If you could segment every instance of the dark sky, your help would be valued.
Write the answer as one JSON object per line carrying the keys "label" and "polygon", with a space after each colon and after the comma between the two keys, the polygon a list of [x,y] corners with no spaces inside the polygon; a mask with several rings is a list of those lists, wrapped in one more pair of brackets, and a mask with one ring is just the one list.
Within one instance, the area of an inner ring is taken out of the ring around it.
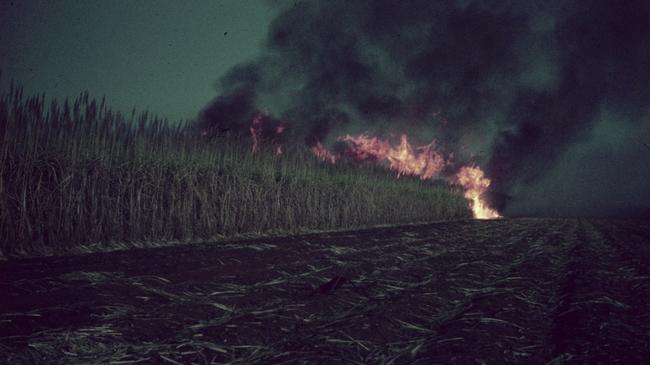
{"label": "dark sky", "polygon": [[257,55],[274,12],[267,1],[218,0],[185,2],[170,0],[144,1],[114,0],[64,0],[60,1],[40,0],[0,0],[0,67],[3,71],[3,84],[11,77],[22,83],[28,91],[42,92],[55,97],[73,96],[86,89],[95,96],[105,95],[112,106],[128,111],[134,106],[141,110],[147,108],[154,112],[172,119],[192,117],[214,96],[214,82],[232,66]]}
{"label": "dark sky", "polygon": [[5,82],[10,76],[22,82],[28,90],[57,96],[72,95],[86,89],[95,95],[106,94],[110,104],[127,111],[134,105],[173,119],[198,116],[202,124],[248,132],[252,116],[260,109],[289,125],[286,142],[308,144],[320,141],[331,147],[342,133],[366,133],[387,137],[405,132],[424,144],[436,138],[440,147],[454,154],[456,166],[472,162],[483,167],[492,180],[496,206],[511,215],[650,215],[650,131],[650,0],[429,0],[191,1],[191,7],[180,1],[14,1],[0,0],[0,64]]}

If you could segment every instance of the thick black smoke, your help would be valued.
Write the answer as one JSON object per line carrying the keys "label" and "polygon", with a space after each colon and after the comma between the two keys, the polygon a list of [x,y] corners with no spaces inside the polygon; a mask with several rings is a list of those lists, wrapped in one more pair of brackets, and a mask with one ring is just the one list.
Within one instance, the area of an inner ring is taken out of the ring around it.
{"label": "thick black smoke", "polygon": [[[496,197],[512,197],[492,201],[499,208],[514,214],[605,214],[629,203],[625,198],[608,205],[606,196],[630,189],[639,189],[635,202],[641,207],[650,206],[650,175],[634,174],[634,179],[645,179],[632,188],[623,183],[599,189],[562,176],[572,172],[566,162],[573,159],[579,146],[586,166],[599,167],[595,180],[609,181],[619,175],[621,170],[632,172],[645,165],[650,170],[650,152],[643,143],[650,143],[650,1],[644,0],[493,0],[457,0],[453,1],[407,0],[318,0],[277,3],[284,8],[270,26],[266,51],[254,62],[234,68],[219,84],[220,96],[201,113],[203,128],[247,132],[254,114],[261,110],[289,124],[288,138],[302,143],[331,142],[344,133],[364,133],[387,136],[405,133],[427,143],[434,138],[447,150],[454,152],[458,163],[472,161],[486,167]],[[617,144],[608,159],[621,162],[614,170],[600,167],[600,146],[610,146]],[[568,198],[580,196],[586,186],[593,196],[574,209],[562,209]],[[597,128],[621,132],[615,141],[593,131]],[[534,197],[549,194],[544,207]]]}

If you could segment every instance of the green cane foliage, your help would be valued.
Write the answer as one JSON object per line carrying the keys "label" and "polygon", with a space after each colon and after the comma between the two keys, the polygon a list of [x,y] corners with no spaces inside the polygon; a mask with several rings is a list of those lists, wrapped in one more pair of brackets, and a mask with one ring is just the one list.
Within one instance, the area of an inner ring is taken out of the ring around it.
{"label": "green cane foliage", "polygon": [[324,164],[314,158],[306,148],[292,147],[281,156],[263,148],[259,153],[251,154],[249,142],[228,135],[209,139],[196,132],[190,123],[175,125],[148,113],[125,115],[112,111],[103,100],[97,101],[85,93],[70,101],[46,103],[43,95],[25,97],[21,88],[13,86],[0,97],[0,253],[8,256],[34,252],[63,252],[78,245],[154,241],[188,241],[253,232],[259,233],[348,228],[381,224],[391,224],[465,217],[469,215],[464,199],[443,184],[408,178],[396,179],[392,174],[376,169]]}

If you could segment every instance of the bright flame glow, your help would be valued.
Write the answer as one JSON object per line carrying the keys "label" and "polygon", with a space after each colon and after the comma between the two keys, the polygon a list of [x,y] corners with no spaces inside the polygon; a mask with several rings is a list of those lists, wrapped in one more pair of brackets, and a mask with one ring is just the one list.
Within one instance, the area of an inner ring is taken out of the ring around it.
{"label": "bright flame glow", "polygon": [[337,162],[337,156],[333,154],[333,153],[323,146],[321,142],[317,142],[314,146],[311,147],[311,150],[317,158],[323,161],[329,162],[333,164]]}
{"label": "bright flame glow", "polygon": [[470,207],[472,210],[474,218],[479,219],[494,219],[501,218],[501,216],[498,212],[487,205],[482,196],[487,190],[491,182],[490,179],[486,178],[483,172],[479,167],[473,166],[463,166],[456,175],[456,181],[465,190],[464,195],[470,202]]}
{"label": "bright flame glow", "polygon": [[398,177],[402,175],[412,175],[417,176],[424,180],[434,178],[445,167],[446,163],[441,153],[436,150],[434,141],[427,145],[414,147],[410,144],[406,135],[401,135],[400,144],[396,146],[391,145],[388,141],[380,139],[376,137],[370,137],[363,135],[356,137],[347,135],[339,139],[348,144],[347,154],[356,160],[361,161],[371,160],[384,161],[388,162],[390,169],[397,172]]}
{"label": "bright flame glow", "polygon": [[[373,162],[386,164],[389,169],[396,172],[398,177],[405,175],[416,176],[423,180],[436,178],[454,156],[450,154],[447,160],[436,146],[434,141],[427,145],[415,146],[410,143],[406,135],[402,133],[399,144],[395,145],[384,139],[364,135],[356,136],[346,135],[337,140],[346,144],[342,155],[336,154],[329,150],[319,141],[310,148],[313,154],[320,160],[335,164],[340,158],[345,157],[358,162]],[[476,166],[463,166],[453,178],[449,179],[450,183],[459,185],[464,189],[464,197],[469,200],[469,205],[475,219],[492,219],[501,218],[500,214],[488,205],[484,198],[491,182],[480,168]],[[250,127],[252,142],[251,152],[255,153],[258,149],[260,142],[267,141],[275,143],[275,153],[278,157],[284,153],[280,138],[288,126],[285,123],[268,118],[263,113],[257,112],[252,119]]]}
{"label": "bright flame glow", "polygon": [[[398,177],[402,175],[412,175],[417,176],[424,180],[435,178],[448,163],[440,152],[436,149],[435,142],[422,146],[414,146],[410,144],[406,135],[401,136],[399,145],[393,146],[386,140],[365,135],[355,137],[347,135],[338,139],[346,144],[345,156],[357,161],[366,161],[387,162],[390,169],[397,172]],[[469,205],[475,219],[496,219],[502,217],[499,213],[488,205],[483,196],[489,187],[491,182],[480,168],[476,166],[463,166],[451,181],[461,186],[464,191],[464,197],[469,200]],[[338,157],[319,142],[310,149],[321,160],[336,164]]]}

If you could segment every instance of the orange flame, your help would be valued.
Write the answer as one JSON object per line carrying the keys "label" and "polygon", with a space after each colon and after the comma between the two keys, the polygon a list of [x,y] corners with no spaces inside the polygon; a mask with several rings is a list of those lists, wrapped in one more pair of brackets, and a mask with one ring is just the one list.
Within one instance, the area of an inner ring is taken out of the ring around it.
{"label": "orange flame", "polygon": [[[424,180],[435,178],[448,163],[440,152],[436,149],[435,142],[422,146],[414,146],[410,144],[406,135],[401,136],[399,145],[393,146],[387,141],[379,138],[362,135],[355,137],[347,135],[338,139],[347,143],[346,155],[357,161],[387,161],[390,169],[397,172],[398,177],[402,175],[412,175],[417,176]],[[500,214],[495,210],[489,207],[483,196],[491,182],[480,168],[476,166],[463,166],[452,180],[463,188],[465,198],[469,200],[469,205],[475,219],[492,219],[501,218]],[[335,163],[340,158],[318,142],[311,149],[319,160]]]}
{"label": "orange flame", "polygon": [[[356,161],[370,161],[387,163],[389,169],[396,172],[398,177],[405,175],[417,176],[423,180],[436,178],[448,163],[441,152],[437,149],[434,141],[429,144],[420,146],[413,146],[408,140],[406,135],[402,134],[398,145],[393,145],[387,140],[365,135],[356,136],[346,135],[338,139],[346,144],[344,155]],[[450,182],[461,186],[464,191],[464,197],[469,200],[469,205],[475,219],[492,219],[501,218],[500,214],[489,206],[483,197],[491,182],[480,168],[476,166],[463,166]],[[268,118],[263,113],[259,112],[253,116],[250,127],[252,142],[251,152],[255,153],[263,140],[271,140],[276,144],[275,153],[278,157],[283,154],[283,147],[278,138],[283,134],[287,127],[285,123]],[[319,160],[334,164],[342,157],[328,150],[319,140],[310,149]],[[450,153],[449,158],[454,158]]]}
{"label": "orange flame", "polygon": [[483,195],[487,190],[491,183],[490,179],[486,178],[483,171],[479,167],[473,166],[463,166],[456,175],[456,182],[465,190],[464,195],[470,202],[470,207],[472,210],[474,218],[479,219],[496,219],[502,217],[497,211],[489,207],[483,198]]}
{"label": "orange flame", "polygon": [[323,146],[321,142],[317,142],[314,146],[311,147],[311,150],[318,159],[329,162],[333,164],[337,162],[337,156],[333,154],[333,153]]}
{"label": "orange flame", "polygon": [[441,153],[436,150],[434,142],[423,146],[414,147],[410,144],[406,135],[401,135],[399,146],[392,146],[388,141],[380,139],[376,137],[370,137],[363,135],[356,137],[347,135],[339,139],[348,143],[348,154],[355,159],[362,161],[372,159],[388,162],[390,169],[397,172],[398,176],[405,175],[412,175],[417,176],[424,180],[434,178],[444,168],[446,162]]}

